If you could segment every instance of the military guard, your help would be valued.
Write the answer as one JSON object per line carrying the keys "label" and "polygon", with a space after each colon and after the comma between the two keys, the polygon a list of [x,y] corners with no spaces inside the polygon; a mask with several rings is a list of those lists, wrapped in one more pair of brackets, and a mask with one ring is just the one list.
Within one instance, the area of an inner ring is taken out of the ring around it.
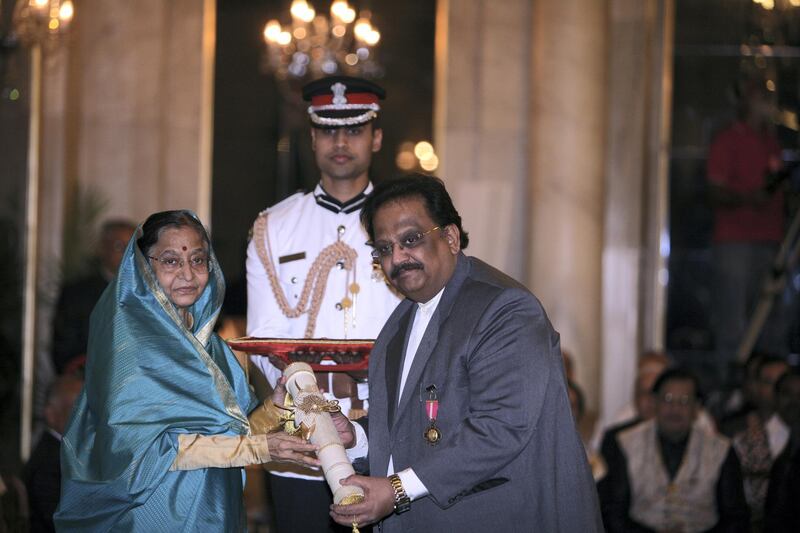
{"label": "military guard", "polygon": [[[359,220],[362,205],[372,189],[368,174],[372,154],[381,149],[382,133],[379,123],[380,101],[386,96],[383,88],[365,79],[337,76],[311,82],[303,88],[303,98],[308,101],[312,146],[322,179],[313,192],[296,194],[261,213],[254,223],[253,236],[247,250],[247,280],[248,300],[247,331],[250,336],[276,338],[374,339],[399,301],[399,296],[389,288],[381,271],[374,267],[367,236]],[[309,532],[336,530],[327,512],[332,498],[320,472],[276,465],[269,473],[278,532],[304,531]],[[366,379],[361,384],[345,373],[318,373],[319,385],[329,399],[337,399],[344,413],[354,419],[365,413],[367,394]],[[274,387],[281,374],[280,363],[256,356],[253,360]]]}

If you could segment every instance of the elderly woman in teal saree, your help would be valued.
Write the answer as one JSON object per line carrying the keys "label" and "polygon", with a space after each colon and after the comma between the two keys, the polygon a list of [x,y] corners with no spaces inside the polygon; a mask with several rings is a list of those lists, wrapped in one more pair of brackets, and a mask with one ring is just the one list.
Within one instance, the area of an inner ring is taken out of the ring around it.
{"label": "elderly woman in teal saree", "polygon": [[173,211],[154,214],[139,228],[127,248],[117,276],[102,295],[92,314],[85,387],[79,398],[62,442],[62,497],[55,519],[58,531],[240,531],[246,528],[242,497],[244,465],[279,460],[317,466],[313,445],[284,433],[264,434],[275,427],[278,415],[271,402],[258,406],[240,365],[224,342],[213,331],[224,295],[224,281],[203,226],[190,211]]}

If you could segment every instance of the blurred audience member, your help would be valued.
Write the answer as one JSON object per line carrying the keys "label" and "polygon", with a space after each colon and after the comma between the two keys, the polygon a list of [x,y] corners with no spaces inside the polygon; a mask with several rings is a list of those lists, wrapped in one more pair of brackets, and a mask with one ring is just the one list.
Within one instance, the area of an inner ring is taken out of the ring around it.
{"label": "blurred audience member", "polygon": [[618,433],[605,459],[609,469],[600,496],[605,526],[609,532],[676,531],[749,531],[749,517],[743,491],[739,462],[728,440],[696,423],[701,397],[697,378],[686,370],[676,368],[665,371],[656,381],[652,389],[656,396],[655,419],[642,422]]}
{"label": "blurred audience member", "polygon": [[718,427],[724,435],[731,437],[746,428],[746,419],[748,414],[756,408],[758,389],[758,374],[761,360],[768,355],[760,352],[753,352],[744,364],[742,369],[740,386],[734,389],[724,401],[724,405],[720,406],[717,418],[719,420]]}
{"label": "blurred audience member", "polygon": [[774,388],[780,377],[788,371],[790,365],[783,359],[775,356],[761,355],[752,366],[752,378],[748,379],[748,383],[743,384],[743,394],[747,394],[748,409],[735,416],[731,416],[722,421],[720,428],[721,432],[727,436],[732,437],[746,430],[758,421],[765,422],[774,414]]}
{"label": "blurred audience member", "polygon": [[652,393],[653,386],[658,378],[669,365],[671,360],[663,353],[655,351],[650,351],[644,353],[639,359],[638,363],[637,376],[635,387],[633,405],[635,413],[630,413],[641,420],[648,420],[655,416],[656,408],[656,402]]}
{"label": "blurred audience member", "polygon": [[789,427],[775,411],[775,385],[783,374],[789,370],[788,364],[782,359],[774,357],[763,357],[757,369],[757,383],[754,389],[755,408],[747,415],[745,428],[734,436],[733,444],[741,463],[745,494],[751,513],[752,522],[755,529],[760,531],[764,516],[764,504],[766,499],[770,473],[773,463],[785,446],[789,437]]}
{"label": "blurred audience member", "polygon": [[779,418],[786,427],[789,432],[794,435],[800,440],[800,401],[800,370],[795,368],[783,374],[776,383],[775,388],[775,414],[772,418]]}
{"label": "blurred audience member", "polygon": [[781,376],[787,372],[789,367],[785,360],[774,356],[761,356],[755,366],[755,378],[750,387],[753,407],[745,416],[730,421],[721,429],[729,435],[733,432],[733,443],[742,466],[745,493],[751,512],[754,528],[760,530],[763,519],[764,505],[767,494],[770,472],[776,459],[788,440],[789,429],[775,413],[775,386]]}
{"label": "blurred audience member", "polygon": [[90,274],[82,278],[64,285],[59,296],[54,317],[53,330],[52,357],[57,373],[61,374],[69,370],[85,358],[88,340],[89,317],[98,299],[110,281],[115,277],[125,249],[136,228],[135,224],[126,220],[114,219],[104,223],[101,229],[98,245],[96,266]]}
{"label": "blurred audience member", "polygon": [[[725,385],[740,342],[748,324],[748,315],[757,303],[765,276],[770,273],[773,260],[783,236],[784,224],[784,197],[781,189],[772,178],[782,167],[780,146],[772,130],[773,98],[762,79],[753,79],[743,88],[739,108],[739,119],[716,137],[710,147],[707,164],[710,198],[714,211],[713,253],[714,283],[712,298],[712,326],[715,338],[718,385]],[[777,312],[773,312],[763,329],[758,347],[782,355],[787,348]]]}
{"label": "blurred audience member", "polygon": [[608,438],[613,439],[615,434],[644,420],[648,420],[655,415],[655,401],[652,394],[652,387],[659,375],[669,366],[670,360],[665,354],[655,351],[646,351],[639,357],[637,365],[637,373],[634,388],[634,393],[631,402],[621,409],[611,420],[604,424],[597,424],[592,442],[593,449],[602,449],[602,443]]}
{"label": "blurred audience member", "polygon": [[606,466],[599,454],[593,451],[586,440],[582,425],[582,423],[585,413],[585,395],[578,385],[570,379],[567,383],[567,388],[572,414],[586,451],[588,461],[591,468],[593,477],[596,481],[604,477],[606,473]]}
{"label": "blurred audience member", "polygon": [[585,397],[579,386],[573,380],[568,380],[567,383],[568,395],[572,414],[576,423],[579,423],[585,412]]}
{"label": "blurred audience member", "polygon": [[574,382],[575,378],[574,371],[574,360],[571,353],[567,350],[562,348],[562,356],[564,364],[565,375],[568,382]]}
{"label": "blurred audience member", "polygon": [[8,472],[0,472],[0,533],[25,531],[29,531],[29,512],[27,500],[27,492],[23,483],[18,477]]}
{"label": "blurred audience member", "polygon": [[789,364],[785,359],[771,355],[762,355],[755,367],[755,379],[748,385],[750,400],[752,404],[750,411],[740,420],[738,428],[732,425],[721,429],[733,429],[733,435],[747,428],[752,420],[758,419],[765,423],[775,411],[775,385],[778,381],[789,369]]}
{"label": "blurred audience member", "polygon": [[25,468],[24,476],[30,508],[31,533],[54,532],[53,515],[59,503],[61,479],[60,458],[60,450],[62,435],[71,413],[75,401],[83,385],[83,381],[70,375],[57,377],[49,389],[44,410],[44,415],[47,426],[32,454]]}
{"label": "blurred audience member", "polygon": [[770,475],[768,491],[765,506],[764,532],[800,532],[800,371],[795,369],[781,376],[775,387],[776,403],[776,415],[789,430],[788,441],[774,462]]}

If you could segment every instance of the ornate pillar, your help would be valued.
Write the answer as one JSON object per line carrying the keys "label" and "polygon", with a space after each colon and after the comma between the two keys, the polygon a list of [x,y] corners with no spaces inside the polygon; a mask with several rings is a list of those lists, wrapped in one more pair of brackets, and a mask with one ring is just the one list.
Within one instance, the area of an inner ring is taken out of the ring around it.
{"label": "ornate pillar", "polygon": [[439,0],[437,7],[434,143],[441,162],[437,175],[443,178],[471,236],[468,253],[486,261],[524,283],[527,237],[525,210],[527,183],[527,97],[529,86],[528,68],[530,41],[530,0],[491,1],[487,0]]}
{"label": "ornate pillar", "polygon": [[84,0],[80,4],[73,44],[75,59],[72,64],[74,100],[68,103],[76,109],[71,126],[74,137],[70,147],[74,150],[72,165],[79,183],[96,188],[108,199],[108,214],[131,217],[138,222],[152,212],[166,209],[187,208],[196,210],[205,223],[210,223],[210,166],[215,2],[180,0],[176,1],[150,0],[110,3],[97,0]]}
{"label": "ornate pillar", "polygon": [[637,357],[644,350],[664,348],[665,285],[664,276],[666,257],[662,255],[661,241],[666,222],[667,198],[667,170],[670,108],[671,104],[672,24],[673,4],[671,0],[610,0],[610,50],[608,73],[609,90],[608,157],[606,165],[605,242],[603,254],[603,348],[601,413],[606,421],[612,419],[632,399]]}
{"label": "ornate pillar", "polygon": [[667,201],[666,182],[671,76],[672,0],[515,0],[501,3],[484,0],[442,0],[437,3],[435,141],[441,162],[438,174],[444,178],[473,238],[468,253],[485,259],[527,285],[540,297],[562,339],[562,345],[574,354],[578,382],[586,391],[589,408],[611,417],[630,400],[637,355],[645,348],[662,348],[664,305],[664,258],[661,251]]}
{"label": "ornate pillar", "polygon": [[46,383],[50,380],[49,344],[52,313],[59,280],[64,222],[68,217],[68,200],[78,185],[92,188],[106,203],[102,217],[129,217],[138,222],[151,212],[185,207],[197,211],[204,222],[210,223],[210,183],[213,71],[216,3],[212,0],[145,0],[134,2],[110,2],[87,0],[79,2],[67,45],[43,56],[36,47],[29,155],[30,184],[26,226],[28,263],[26,270],[25,313],[25,345],[20,452],[24,459],[31,448],[32,415],[42,403]]}
{"label": "ornate pillar", "polygon": [[530,248],[527,284],[541,299],[555,327],[561,334],[561,345],[572,353],[575,359],[576,378],[585,391],[590,405],[597,405],[602,344],[602,278],[601,273],[603,245],[607,108],[608,6],[607,1],[559,0],[536,0],[533,5],[530,107],[529,113],[530,133],[529,207]]}

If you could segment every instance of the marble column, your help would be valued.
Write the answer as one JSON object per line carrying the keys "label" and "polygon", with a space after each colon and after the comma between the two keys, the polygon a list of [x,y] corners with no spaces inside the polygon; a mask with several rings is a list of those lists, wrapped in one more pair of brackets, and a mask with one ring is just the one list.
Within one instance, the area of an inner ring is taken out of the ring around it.
{"label": "marble column", "polygon": [[669,123],[673,0],[514,0],[501,3],[477,0],[442,0],[437,4],[436,77],[434,140],[441,162],[438,174],[444,178],[473,238],[468,253],[481,257],[525,283],[541,298],[553,323],[562,335],[562,346],[573,352],[578,384],[586,391],[588,408],[608,419],[630,400],[637,355],[644,349],[662,348],[664,305],[662,240],[667,202],[666,175]]}
{"label": "marble column", "polygon": [[[50,328],[65,247],[76,243],[63,243],[64,221],[71,216],[71,199],[78,186],[106,202],[101,217],[127,217],[139,222],[151,212],[184,207],[196,211],[204,222],[210,223],[210,182],[215,0],[145,0],[134,2],[107,2],[99,0],[84,0],[77,3],[68,37],[46,46],[41,77],[41,111],[37,111],[39,130],[33,131],[41,147],[29,156],[29,166],[35,161],[39,178],[38,216],[35,222],[37,247],[36,286],[26,293],[39,295],[30,322],[35,324],[35,366],[24,375],[25,396],[37,399],[39,407],[52,373],[49,356]],[[30,408],[26,402],[21,454],[24,458],[30,449]]]}
{"label": "marble column", "polygon": [[665,309],[663,273],[665,258],[661,253],[661,236],[665,226],[667,194],[666,187],[666,163],[668,154],[671,65],[672,0],[610,0],[610,50],[608,73],[609,94],[608,107],[605,219],[603,262],[603,361],[601,376],[603,394],[600,407],[605,422],[610,421],[632,399],[637,357],[644,350],[663,349],[663,338]]}
{"label": "marble column", "polygon": [[662,350],[666,348],[665,336],[666,326],[666,292],[668,281],[667,261],[669,254],[668,216],[669,194],[669,170],[673,89],[673,80],[675,0],[650,0],[645,24],[639,31],[646,32],[648,43],[648,89],[645,94],[647,119],[646,136],[641,142],[646,155],[644,171],[645,181],[645,193],[644,204],[647,215],[645,219],[644,253],[643,264],[642,343],[645,349]]}
{"label": "marble column", "polygon": [[561,334],[561,346],[571,352],[575,361],[576,379],[583,387],[590,405],[597,405],[602,344],[602,293],[601,272],[604,231],[604,170],[605,160],[608,9],[607,1],[557,0],[536,0],[533,5],[530,106],[529,113],[530,132],[529,205],[530,247],[528,285],[541,299],[555,327]]}
{"label": "marble column", "polygon": [[436,64],[434,142],[441,164],[436,174],[444,179],[471,239],[467,253],[481,258],[524,283],[527,236],[525,213],[527,182],[527,105],[531,2],[527,0],[492,1],[488,0],[441,0],[437,5]]}
{"label": "marble column", "polygon": [[64,198],[66,191],[65,161],[66,145],[66,117],[67,93],[66,89],[69,55],[68,46],[60,46],[47,51],[44,56],[42,74],[42,111],[40,137],[41,141],[39,158],[41,163],[38,245],[38,292],[36,316],[36,338],[35,393],[34,412],[40,413],[45,403],[46,384],[52,380],[54,373],[51,361],[51,327],[59,286],[63,253],[62,231],[65,207]]}
{"label": "marble column", "polygon": [[84,0],[77,6],[72,46],[71,78],[70,172],[80,184],[100,192],[108,201],[107,216],[126,216],[138,221],[154,211],[182,208],[194,209],[206,223],[210,222],[210,199],[211,93],[213,85],[214,2],[209,0],[143,0],[135,2],[106,2],[99,0]]}

